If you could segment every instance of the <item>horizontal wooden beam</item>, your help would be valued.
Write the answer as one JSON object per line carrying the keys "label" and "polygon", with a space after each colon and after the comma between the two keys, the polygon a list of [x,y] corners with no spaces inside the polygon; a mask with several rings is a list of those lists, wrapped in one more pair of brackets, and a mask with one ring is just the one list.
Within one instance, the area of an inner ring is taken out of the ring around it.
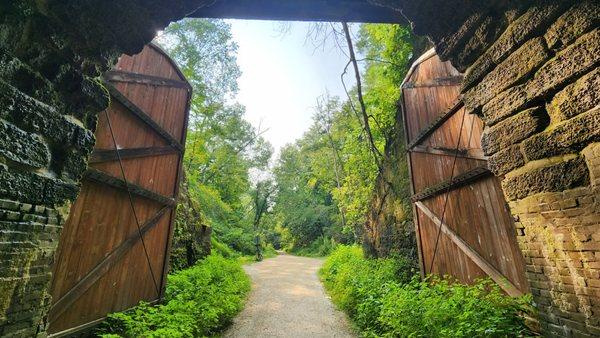
{"label": "horizontal wooden beam", "polygon": [[176,202],[174,198],[161,195],[135,184],[127,182],[119,178],[110,175],[94,168],[90,168],[84,173],[83,178],[89,180],[116,188],[121,190],[128,191],[137,196],[152,200],[166,206],[175,206]]}
{"label": "horizontal wooden beam", "polygon": [[491,176],[492,172],[487,167],[481,166],[468,171],[448,180],[427,188],[411,196],[411,201],[421,201],[455,189],[463,186],[467,184],[485,177]]}
{"label": "horizontal wooden beam", "polygon": [[166,131],[157,123],[146,113],[140,108],[132,102],[126,97],[117,89],[113,85],[108,82],[105,82],[105,86],[108,88],[109,94],[126,108],[135,116],[139,119],[165,140],[172,146],[178,150],[183,151],[183,147],[178,140],[175,139],[171,134]]}
{"label": "horizontal wooden beam", "polygon": [[416,82],[406,82],[402,85],[402,89],[423,88],[437,87],[446,86],[458,86],[462,84],[463,76],[458,74],[457,76],[453,76],[437,78],[433,79]]}
{"label": "horizontal wooden beam", "polygon": [[95,149],[91,154],[89,163],[93,164],[98,163],[114,161],[119,159],[119,156],[121,159],[142,158],[140,157],[158,156],[172,154],[179,154],[180,151],[170,146],[164,147],[133,148],[125,149],[120,149],[116,150],[112,149]]}
{"label": "horizontal wooden beam", "polygon": [[50,323],[55,321],[78,299],[87,291],[104,275],[108,272],[113,265],[122,259],[125,255],[144,235],[158,224],[160,220],[171,208],[168,206],[163,206],[155,215],[140,226],[140,229],[131,234],[117,247],[113,250],[72,288],[59,299],[54,302],[49,313],[49,319]]}
{"label": "horizontal wooden beam", "polygon": [[163,86],[177,88],[183,88],[191,90],[191,86],[188,82],[184,81],[161,77],[144,74],[123,71],[117,70],[112,70],[105,73],[104,76],[105,80],[116,82],[121,82],[141,84],[155,86]]}
{"label": "horizontal wooden beam", "polygon": [[429,125],[422,130],[420,132],[415,138],[415,139],[408,144],[408,149],[410,150],[421,143],[431,134],[436,130],[451,117],[463,107],[462,96],[457,101],[435,120]]}
{"label": "horizontal wooden beam", "polygon": [[477,160],[487,161],[488,159],[484,154],[483,149],[459,149],[458,151],[455,149],[449,149],[436,147],[432,147],[419,145],[412,148],[410,152],[424,153],[429,154],[448,156],[455,157],[472,159]]}
{"label": "horizontal wooden beam", "polygon": [[439,219],[427,206],[421,202],[416,202],[415,204],[421,212],[429,218],[440,230],[443,233],[468,257],[509,295],[514,297],[517,296],[524,294],[499,271],[488,262],[476,251],[446,224]]}

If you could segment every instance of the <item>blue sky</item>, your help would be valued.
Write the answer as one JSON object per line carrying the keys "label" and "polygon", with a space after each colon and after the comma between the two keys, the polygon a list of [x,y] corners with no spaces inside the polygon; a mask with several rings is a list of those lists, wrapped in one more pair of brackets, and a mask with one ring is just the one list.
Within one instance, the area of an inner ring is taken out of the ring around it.
{"label": "blue sky", "polygon": [[[262,130],[269,129],[263,136],[278,150],[283,146],[299,138],[309,128],[317,98],[328,91],[330,95],[336,95],[344,98],[345,94],[340,80],[340,76],[348,60],[330,39],[323,48],[316,49],[306,38],[310,23],[298,22],[291,22],[286,34],[281,34],[281,24],[271,21],[227,20],[232,26],[233,38],[239,46],[238,61],[242,74],[239,80],[239,93],[236,99],[247,108],[246,119],[256,127],[260,125]],[[346,82],[349,87],[353,86],[353,76],[346,76]]]}

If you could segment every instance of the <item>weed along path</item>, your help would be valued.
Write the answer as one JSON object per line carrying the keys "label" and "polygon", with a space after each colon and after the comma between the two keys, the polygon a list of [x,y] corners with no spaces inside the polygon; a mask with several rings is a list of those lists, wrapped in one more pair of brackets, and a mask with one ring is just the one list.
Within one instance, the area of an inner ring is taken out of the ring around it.
{"label": "weed along path", "polygon": [[279,255],[277,257],[243,267],[252,279],[252,289],[244,311],[235,319],[231,328],[223,335],[226,337],[354,337],[348,321],[343,313],[335,309],[325,292],[318,278],[317,273],[322,263],[320,259],[309,258],[286,255]]}

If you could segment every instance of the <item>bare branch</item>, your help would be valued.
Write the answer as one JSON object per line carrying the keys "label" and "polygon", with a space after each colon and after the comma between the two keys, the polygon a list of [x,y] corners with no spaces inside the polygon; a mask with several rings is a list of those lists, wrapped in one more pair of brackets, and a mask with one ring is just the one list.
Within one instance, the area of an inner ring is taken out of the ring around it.
{"label": "bare branch", "polygon": [[238,154],[242,152],[249,146],[252,144],[260,137],[265,133],[269,131],[269,128],[266,129],[261,131],[261,125],[259,125],[257,132],[254,136],[245,143],[242,146],[235,150],[235,154]]}

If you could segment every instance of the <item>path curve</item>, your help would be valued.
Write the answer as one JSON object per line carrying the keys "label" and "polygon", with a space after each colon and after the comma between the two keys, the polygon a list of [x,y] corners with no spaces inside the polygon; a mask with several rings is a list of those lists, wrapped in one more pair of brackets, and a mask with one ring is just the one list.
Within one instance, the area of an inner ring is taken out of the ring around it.
{"label": "path curve", "polygon": [[299,257],[288,255],[280,255],[262,262],[243,266],[252,279],[252,289],[244,310],[234,319],[234,323],[223,336],[228,338],[235,337],[253,338],[258,337],[355,337],[346,318],[345,314],[335,309],[325,292],[318,278],[317,273],[323,262],[321,259]]}

